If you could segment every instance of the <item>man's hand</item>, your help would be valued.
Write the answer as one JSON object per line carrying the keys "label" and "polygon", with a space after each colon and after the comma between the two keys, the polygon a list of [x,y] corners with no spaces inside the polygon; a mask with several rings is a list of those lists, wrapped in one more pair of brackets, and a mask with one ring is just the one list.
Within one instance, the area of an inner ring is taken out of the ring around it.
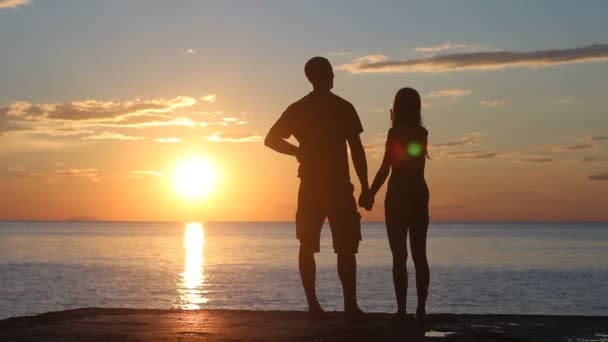
{"label": "man's hand", "polygon": [[368,191],[364,191],[360,194],[359,198],[358,203],[359,206],[364,208],[368,211],[371,211],[373,207],[375,201],[374,197],[369,190]]}

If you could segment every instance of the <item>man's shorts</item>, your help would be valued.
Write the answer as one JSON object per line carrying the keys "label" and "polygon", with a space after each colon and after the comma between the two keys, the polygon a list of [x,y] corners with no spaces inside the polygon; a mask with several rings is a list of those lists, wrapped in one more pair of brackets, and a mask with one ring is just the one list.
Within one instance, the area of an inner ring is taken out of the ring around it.
{"label": "man's shorts", "polygon": [[325,219],[328,219],[332,235],[333,248],[335,253],[354,254],[358,252],[358,247],[361,240],[361,217],[357,210],[357,205],[353,195],[353,185],[348,183],[338,187],[322,187],[309,185],[301,181],[298,197],[298,207],[296,215],[296,234],[302,249],[314,252],[320,252],[320,235]]}

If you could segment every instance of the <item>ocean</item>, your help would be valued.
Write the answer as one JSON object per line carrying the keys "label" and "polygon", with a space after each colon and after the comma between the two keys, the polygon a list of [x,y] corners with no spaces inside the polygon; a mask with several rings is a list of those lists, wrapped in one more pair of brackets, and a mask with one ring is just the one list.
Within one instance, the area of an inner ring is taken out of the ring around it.
{"label": "ocean", "polygon": [[[306,310],[306,304],[297,269],[298,244],[293,223],[227,223],[75,222],[0,222],[0,319],[82,307],[171,308],[194,309],[212,308],[266,310]],[[431,274],[431,283],[427,308],[428,313],[589,315],[608,315],[608,223],[436,223],[429,226],[428,251]],[[391,312],[396,310],[391,274],[391,258],[384,225],[380,223],[363,223],[363,238],[357,258],[359,304],[367,312]],[[327,310],[341,310],[343,301],[328,225],[323,230],[321,252],[317,256],[317,290],[321,304]],[[409,288],[408,293],[408,312],[413,312],[416,305],[413,265],[408,259]]]}

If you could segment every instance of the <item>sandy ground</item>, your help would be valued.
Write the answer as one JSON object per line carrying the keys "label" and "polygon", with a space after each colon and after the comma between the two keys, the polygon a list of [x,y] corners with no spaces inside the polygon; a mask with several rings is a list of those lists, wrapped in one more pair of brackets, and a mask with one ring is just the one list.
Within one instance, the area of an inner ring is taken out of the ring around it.
{"label": "sandy ground", "polygon": [[35,316],[19,317],[0,320],[0,341],[184,341],[197,340],[222,341],[430,341],[608,341],[608,317],[557,316],[509,315],[467,315],[439,314],[429,315],[426,323],[422,325],[412,320],[401,322],[388,321],[389,314],[375,313],[369,315],[369,320],[358,322],[344,322],[342,313],[331,313],[328,320],[313,322],[308,321],[304,312],[208,310],[189,311],[94,308],[84,308],[75,310],[47,313]]}

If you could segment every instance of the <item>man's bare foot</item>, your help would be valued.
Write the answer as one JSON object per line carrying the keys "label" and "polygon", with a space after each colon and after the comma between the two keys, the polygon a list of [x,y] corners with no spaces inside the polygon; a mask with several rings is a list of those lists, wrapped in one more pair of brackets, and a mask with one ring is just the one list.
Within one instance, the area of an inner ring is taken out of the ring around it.
{"label": "man's bare foot", "polygon": [[424,322],[424,321],[426,317],[426,312],[425,308],[420,308],[420,307],[416,309],[416,313],[415,317],[416,321],[420,322]]}
{"label": "man's bare foot", "polygon": [[404,311],[399,311],[393,315],[390,319],[392,321],[402,321],[406,319],[406,312]]}
{"label": "man's bare foot", "polygon": [[345,310],[344,317],[345,321],[361,321],[368,320],[368,317],[360,308],[356,307],[357,308],[349,309]]}
{"label": "man's bare foot", "polygon": [[328,319],[328,315],[320,306],[312,309],[309,309],[308,314],[308,319],[311,321],[315,321],[324,320]]}

